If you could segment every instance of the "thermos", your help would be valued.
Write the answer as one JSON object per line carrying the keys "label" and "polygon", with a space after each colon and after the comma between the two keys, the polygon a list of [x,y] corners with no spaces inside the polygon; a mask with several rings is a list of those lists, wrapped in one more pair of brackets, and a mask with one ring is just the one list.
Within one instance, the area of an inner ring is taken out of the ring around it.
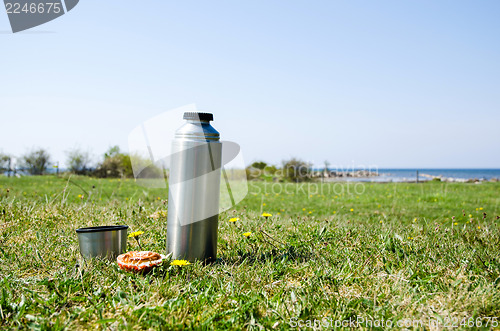
{"label": "thermos", "polygon": [[186,112],[183,117],[186,122],[176,131],[172,146],[172,152],[170,160],[169,187],[167,230],[167,253],[172,253],[172,259],[211,261],[216,260],[219,202],[221,170],[222,146],[219,133],[209,124],[213,119],[213,115],[209,113]]}

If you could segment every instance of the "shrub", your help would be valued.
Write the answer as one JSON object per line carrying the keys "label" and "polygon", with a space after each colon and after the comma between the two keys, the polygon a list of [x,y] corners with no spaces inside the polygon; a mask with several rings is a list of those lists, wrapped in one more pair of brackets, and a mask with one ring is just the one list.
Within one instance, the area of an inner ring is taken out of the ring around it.
{"label": "shrub", "polygon": [[38,148],[31,151],[22,156],[21,161],[22,167],[32,175],[40,175],[44,174],[47,168],[50,163],[50,156],[48,152],[42,148]]}
{"label": "shrub", "polygon": [[299,159],[293,158],[287,161],[283,161],[283,173],[284,177],[293,182],[297,182],[308,181],[312,179],[311,165]]}
{"label": "shrub", "polygon": [[84,152],[76,148],[66,152],[67,157],[67,161],[68,167],[70,171],[76,174],[82,175],[86,175],[90,173],[91,168],[90,167],[91,162],[91,158],[88,152]]}

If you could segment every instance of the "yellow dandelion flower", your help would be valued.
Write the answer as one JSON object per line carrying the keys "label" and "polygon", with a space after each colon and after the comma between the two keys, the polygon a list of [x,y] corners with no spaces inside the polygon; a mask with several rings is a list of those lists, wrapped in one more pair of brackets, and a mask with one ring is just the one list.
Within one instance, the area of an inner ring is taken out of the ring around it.
{"label": "yellow dandelion flower", "polygon": [[171,262],[170,265],[177,266],[184,266],[192,264],[189,261],[185,260],[175,260]]}
{"label": "yellow dandelion flower", "polygon": [[247,232],[243,233],[243,236],[248,237],[253,233],[251,232]]}
{"label": "yellow dandelion flower", "polygon": [[480,207],[479,210],[483,210],[483,207]]}
{"label": "yellow dandelion flower", "polygon": [[384,222],[380,221],[381,224]]}
{"label": "yellow dandelion flower", "polygon": [[379,204],[378,207],[379,208],[382,206]]}
{"label": "yellow dandelion flower", "polygon": [[352,208],[349,210],[352,212],[355,210]]}
{"label": "yellow dandelion flower", "polygon": [[157,200],[161,200],[161,197],[157,197]]}
{"label": "yellow dandelion flower", "polygon": [[[78,197],[78,198],[82,199],[80,198],[83,198],[83,195],[79,194]],[[25,194],[25,192],[22,193]]]}
{"label": "yellow dandelion flower", "polygon": [[277,215],[281,215],[280,211],[279,213],[278,211]]}
{"label": "yellow dandelion flower", "polygon": [[479,227],[478,225],[478,229],[481,229],[480,225]]}
{"label": "yellow dandelion flower", "polygon": [[126,196],[126,200],[129,200],[128,196],[127,198]]}
{"label": "yellow dandelion flower", "polygon": [[310,214],[313,212],[311,211],[307,212]]}
{"label": "yellow dandelion flower", "polygon": [[240,218],[233,218],[229,219],[229,222],[235,222],[240,220]]}
{"label": "yellow dandelion flower", "polygon": [[457,223],[456,221],[454,224],[455,226],[459,224]]}
{"label": "yellow dandelion flower", "polygon": [[333,214],[336,214],[336,211],[333,211]]}
{"label": "yellow dandelion flower", "polygon": [[263,206],[266,206],[266,203],[263,203]]}
{"label": "yellow dandelion flower", "polygon": [[264,217],[268,218],[266,217],[270,217],[273,215],[269,213],[264,213],[260,216]]}
{"label": "yellow dandelion flower", "polygon": [[480,208],[476,208],[476,211],[480,210],[478,209]]}
{"label": "yellow dandelion flower", "polygon": [[143,234],[145,232],[141,231],[135,231],[137,232],[133,232],[128,235],[129,238],[132,238],[137,237]]}
{"label": "yellow dandelion flower", "polygon": [[472,214],[469,214],[469,218],[472,218]]}
{"label": "yellow dandelion flower", "polygon": [[307,209],[305,208],[301,209],[304,211]]}

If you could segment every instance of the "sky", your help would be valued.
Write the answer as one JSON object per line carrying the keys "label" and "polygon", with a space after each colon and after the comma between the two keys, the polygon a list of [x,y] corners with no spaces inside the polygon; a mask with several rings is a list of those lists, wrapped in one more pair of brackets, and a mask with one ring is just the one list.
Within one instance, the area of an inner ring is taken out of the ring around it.
{"label": "sky", "polygon": [[275,164],[295,156],[319,166],[326,161],[337,167],[422,168],[500,168],[500,41],[500,1],[459,1],[461,0],[403,1],[268,0],[152,1],[84,0],[68,13],[48,23],[13,35],[5,10],[0,12],[0,152],[18,156],[35,147],[45,148],[64,166],[67,151],[76,148],[90,151],[96,162],[111,145],[118,145],[126,152],[130,132],[146,121],[172,109],[195,103],[198,110],[215,114],[214,125],[223,139],[239,143],[246,164],[259,160]]}

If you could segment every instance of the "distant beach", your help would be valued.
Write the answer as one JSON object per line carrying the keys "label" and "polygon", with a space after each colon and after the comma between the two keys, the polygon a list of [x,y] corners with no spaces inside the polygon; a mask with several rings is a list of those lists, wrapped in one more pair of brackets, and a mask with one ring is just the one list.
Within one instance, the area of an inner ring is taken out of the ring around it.
{"label": "distant beach", "polygon": [[[357,174],[367,172],[360,169],[347,169],[342,173],[348,174],[340,177],[334,177],[324,178],[328,181],[352,181],[375,182],[416,182],[418,170],[418,181],[427,181],[436,179],[449,182],[471,182],[494,181],[500,180],[500,169],[370,169],[370,175],[365,176]],[[335,172],[331,168],[330,171]]]}

